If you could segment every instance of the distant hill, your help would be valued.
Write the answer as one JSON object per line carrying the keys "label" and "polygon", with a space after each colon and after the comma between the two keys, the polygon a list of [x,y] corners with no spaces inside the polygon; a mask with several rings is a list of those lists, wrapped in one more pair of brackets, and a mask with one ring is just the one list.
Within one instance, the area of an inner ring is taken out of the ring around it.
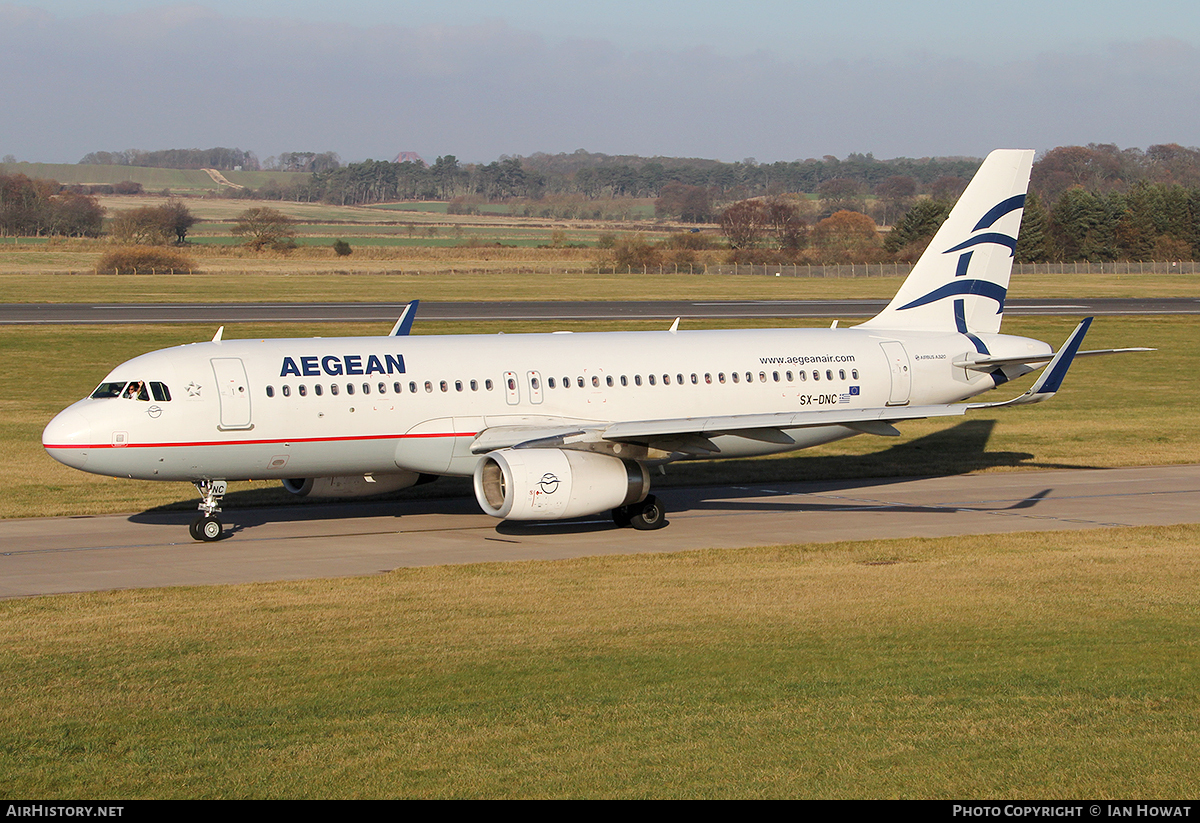
{"label": "distant hill", "polygon": [[[7,174],[23,174],[31,178],[52,179],[66,185],[110,185],[125,181],[139,182],[147,192],[157,192],[166,189],[178,194],[201,194],[218,192],[219,185],[203,170],[181,170],[119,165],[22,163],[0,163],[0,170]],[[312,175],[301,172],[252,171],[248,172],[223,171],[224,176],[232,183],[256,189],[273,180],[282,186]]]}

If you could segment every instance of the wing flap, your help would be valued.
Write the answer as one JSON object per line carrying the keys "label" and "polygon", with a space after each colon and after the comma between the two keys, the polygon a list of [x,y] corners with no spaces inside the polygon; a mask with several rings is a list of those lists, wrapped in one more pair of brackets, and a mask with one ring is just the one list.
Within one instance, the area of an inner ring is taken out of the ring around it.
{"label": "wing flap", "polygon": [[933,417],[963,415],[969,406],[958,404],[938,405],[736,415],[621,422],[610,424],[601,431],[603,439],[611,441],[637,441],[685,433],[713,436],[724,434],[743,436],[782,443],[771,434],[772,430],[786,437],[786,429],[841,425],[872,433],[891,433],[880,424]]}

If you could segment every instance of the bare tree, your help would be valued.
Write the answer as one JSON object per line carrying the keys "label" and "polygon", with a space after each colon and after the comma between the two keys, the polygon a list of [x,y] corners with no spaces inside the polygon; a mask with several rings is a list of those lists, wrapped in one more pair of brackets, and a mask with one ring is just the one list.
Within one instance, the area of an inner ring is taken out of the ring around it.
{"label": "bare tree", "polygon": [[240,214],[232,231],[234,235],[246,238],[246,246],[260,251],[265,248],[277,250],[287,250],[295,247],[295,235],[294,220],[281,212],[269,207],[249,208]]}

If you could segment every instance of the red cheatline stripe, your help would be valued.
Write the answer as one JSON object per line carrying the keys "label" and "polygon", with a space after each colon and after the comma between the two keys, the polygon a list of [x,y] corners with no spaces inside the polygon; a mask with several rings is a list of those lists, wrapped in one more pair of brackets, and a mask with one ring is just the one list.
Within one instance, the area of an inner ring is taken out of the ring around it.
{"label": "red cheatline stripe", "polygon": [[44,449],[75,449],[132,448],[165,448],[203,446],[237,446],[275,444],[285,444],[403,439],[419,438],[460,437],[475,437],[478,432],[464,432],[462,433],[431,433],[399,434],[312,438],[288,438],[253,440],[207,441],[154,443],[138,443],[116,444],[107,443],[82,445],[76,444],[44,444]]}

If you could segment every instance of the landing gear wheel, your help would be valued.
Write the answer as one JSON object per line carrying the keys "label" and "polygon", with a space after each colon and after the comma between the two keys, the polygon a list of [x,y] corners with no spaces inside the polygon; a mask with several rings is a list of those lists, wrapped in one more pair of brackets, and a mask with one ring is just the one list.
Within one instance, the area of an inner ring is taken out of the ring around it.
{"label": "landing gear wheel", "polygon": [[654,495],[649,495],[639,503],[629,507],[632,514],[630,523],[636,530],[656,530],[667,525],[664,508]]}
{"label": "landing gear wheel", "polygon": [[222,535],[222,523],[218,518],[212,515],[204,515],[191,523],[190,530],[193,537],[198,540],[208,542],[219,540]]}
{"label": "landing gear wheel", "polygon": [[611,513],[614,523],[621,528],[627,527],[631,525],[633,516],[628,506],[621,506],[613,509]]}

